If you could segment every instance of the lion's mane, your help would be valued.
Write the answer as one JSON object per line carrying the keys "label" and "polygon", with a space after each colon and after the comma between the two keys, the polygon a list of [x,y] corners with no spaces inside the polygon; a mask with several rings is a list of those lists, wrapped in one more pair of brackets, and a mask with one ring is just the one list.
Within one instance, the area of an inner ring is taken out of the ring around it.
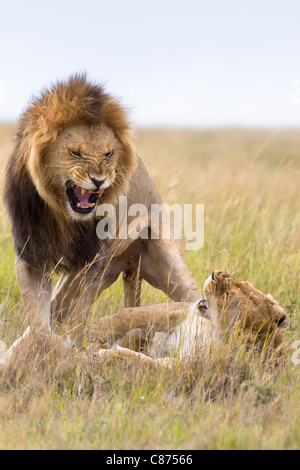
{"label": "lion's mane", "polygon": [[11,221],[15,243],[16,255],[22,257],[31,267],[40,267],[45,263],[51,270],[60,262],[60,270],[67,271],[81,268],[86,263],[92,261],[101,248],[95,229],[97,220],[93,218],[84,222],[72,221],[63,209],[51,184],[55,170],[49,165],[45,165],[45,157],[55,142],[60,131],[80,123],[91,125],[104,123],[111,129],[121,145],[119,156],[122,168],[117,177],[116,184],[108,188],[103,195],[102,202],[116,205],[119,195],[127,193],[131,176],[137,167],[137,159],[132,143],[131,130],[126,111],[117,101],[105,92],[101,86],[89,82],[85,75],[76,74],[64,82],[58,82],[50,88],[43,91],[39,97],[33,98],[19,120],[13,152],[7,164],[4,199]]}

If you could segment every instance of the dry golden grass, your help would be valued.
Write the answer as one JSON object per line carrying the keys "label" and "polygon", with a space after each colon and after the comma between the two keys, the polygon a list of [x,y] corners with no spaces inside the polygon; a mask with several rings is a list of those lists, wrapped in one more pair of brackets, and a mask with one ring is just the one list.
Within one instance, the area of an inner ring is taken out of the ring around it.
{"label": "dry golden grass", "polygon": [[[213,131],[144,130],[137,132],[137,148],[166,203],[203,203],[205,207],[205,243],[201,252],[185,252],[186,259],[200,287],[214,268],[234,272],[238,279],[250,280],[260,290],[272,293],[292,318],[291,328],[284,334],[287,345],[285,363],[278,368],[266,364],[252,352],[246,353],[235,344],[217,348],[208,362],[198,358],[177,365],[173,371],[154,371],[120,362],[104,364],[92,357],[83,358],[75,353],[68,357],[38,335],[9,368],[0,372],[0,448],[50,449],[97,449],[231,449],[252,448],[259,449],[300,448],[300,365],[293,365],[291,343],[300,338],[299,289],[299,245],[300,132],[296,131],[246,131],[233,129]],[[1,263],[0,267],[1,301],[0,337],[10,344],[24,329],[25,317],[15,280],[13,247],[8,220],[2,205],[0,209]],[[115,313],[122,305],[122,284],[118,282],[103,294],[93,311],[94,316]],[[2,185],[5,162],[10,151],[13,126],[1,125],[0,130],[0,180]],[[143,284],[142,303],[147,304],[163,301],[165,295]]]}

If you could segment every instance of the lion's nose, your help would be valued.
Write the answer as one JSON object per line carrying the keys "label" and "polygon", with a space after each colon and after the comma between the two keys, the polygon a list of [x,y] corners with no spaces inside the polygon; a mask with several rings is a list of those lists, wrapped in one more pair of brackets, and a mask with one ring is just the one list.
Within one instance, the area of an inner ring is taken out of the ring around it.
{"label": "lion's nose", "polygon": [[93,177],[90,176],[90,178],[95,185],[98,191],[100,189],[101,185],[105,182],[106,178],[106,177],[102,179],[97,179]]}

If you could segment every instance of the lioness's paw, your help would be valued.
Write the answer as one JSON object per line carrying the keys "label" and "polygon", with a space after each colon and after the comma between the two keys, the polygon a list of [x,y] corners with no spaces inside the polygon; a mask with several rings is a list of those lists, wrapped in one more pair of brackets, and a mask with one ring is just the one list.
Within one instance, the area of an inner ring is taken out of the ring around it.
{"label": "lioness's paw", "polygon": [[6,343],[5,345],[4,341],[0,341],[0,365],[4,365],[6,363],[7,357],[7,352]]}

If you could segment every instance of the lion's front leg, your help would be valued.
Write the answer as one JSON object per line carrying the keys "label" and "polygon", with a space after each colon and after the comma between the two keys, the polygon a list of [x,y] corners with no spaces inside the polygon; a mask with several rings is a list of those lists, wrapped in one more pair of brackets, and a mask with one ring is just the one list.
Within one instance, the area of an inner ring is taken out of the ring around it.
{"label": "lion's front leg", "polygon": [[69,341],[70,341],[78,347],[80,348],[82,345],[84,337],[84,329],[89,309],[92,302],[91,293],[91,287],[85,275],[79,273],[76,275],[62,275],[55,287],[53,291],[51,302],[51,313],[56,327],[63,324],[63,329]]}
{"label": "lion's front leg", "polygon": [[83,342],[86,319],[91,306],[104,290],[116,281],[121,271],[121,267],[113,263],[109,268],[95,269],[84,271],[71,275],[62,275],[54,289],[51,301],[51,311],[57,325],[63,324],[65,330],[69,340],[73,342],[77,347],[81,347]]}
{"label": "lion's front leg", "polygon": [[40,325],[46,328],[50,331],[51,329],[50,306],[51,292],[51,280],[50,276],[45,275],[42,271],[34,270],[18,257],[15,262],[16,274],[20,292],[26,315],[31,326],[35,325]]}
{"label": "lion's front leg", "polygon": [[24,262],[21,258],[17,257],[15,263],[16,275],[27,321],[29,325],[24,333],[13,343],[11,347],[7,350],[3,342],[0,342],[2,345],[2,359],[1,363],[5,364],[12,356],[18,346],[22,346],[28,337],[33,332],[50,334],[52,325],[51,324],[50,307],[51,295],[51,277],[43,272],[33,269]]}
{"label": "lion's front leg", "polygon": [[141,287],[142,281],[140,277],[138,268],[132,268],[123,270],[123,278],[124,300],[124,307],[137,307],[140,305]]}

